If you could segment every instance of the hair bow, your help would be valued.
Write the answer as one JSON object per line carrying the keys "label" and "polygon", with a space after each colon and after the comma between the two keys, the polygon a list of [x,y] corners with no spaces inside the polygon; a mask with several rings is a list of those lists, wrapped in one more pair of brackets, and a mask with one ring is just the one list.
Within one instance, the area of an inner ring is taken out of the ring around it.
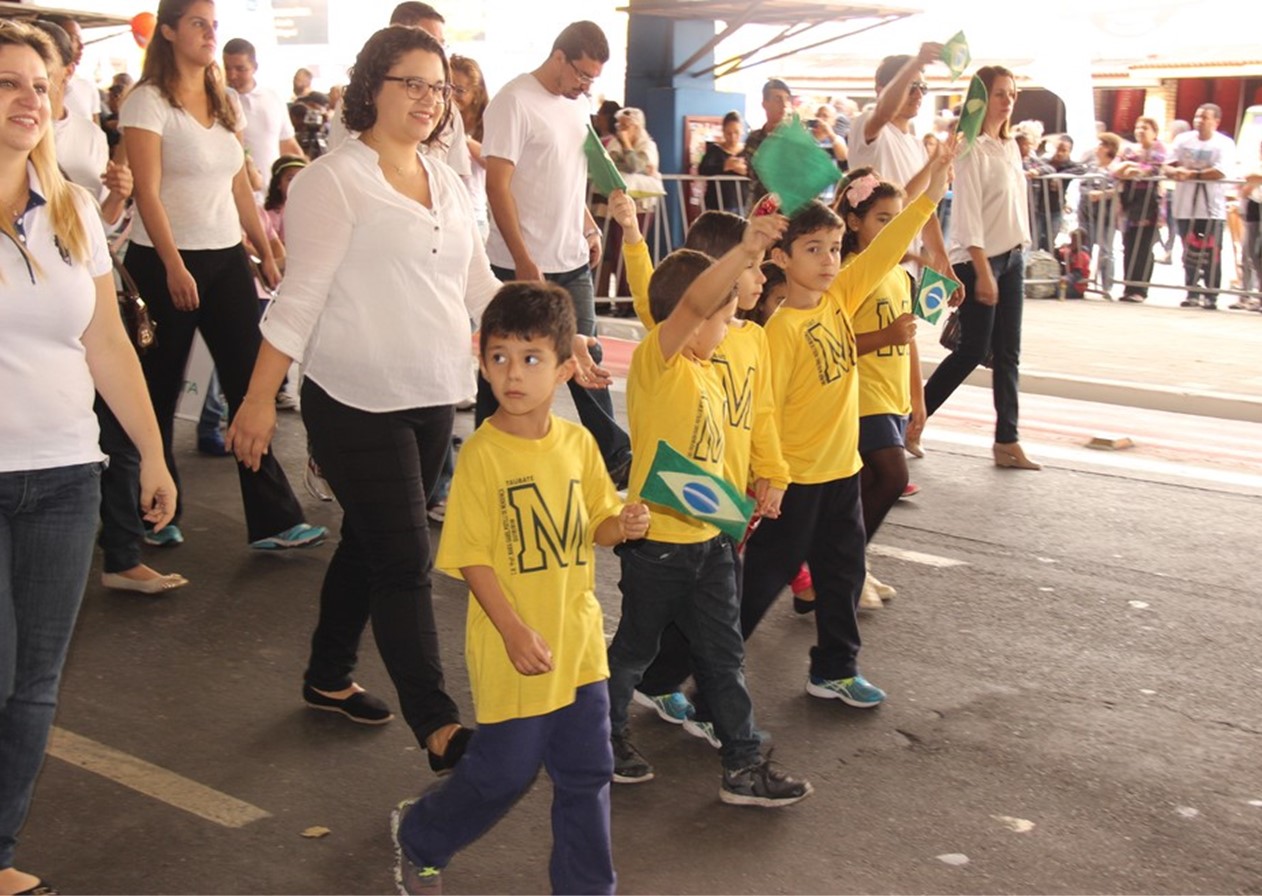
{"label": "hair bow", "polygon": [[855,207],[868,199],[881,181],[871,172],[856,179],[847,187],[845,195],[847,201],[851,207]]}

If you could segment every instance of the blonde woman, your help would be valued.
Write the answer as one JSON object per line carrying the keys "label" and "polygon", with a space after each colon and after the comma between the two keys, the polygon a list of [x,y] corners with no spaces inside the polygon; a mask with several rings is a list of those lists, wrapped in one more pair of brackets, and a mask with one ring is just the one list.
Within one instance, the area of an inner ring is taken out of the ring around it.
{"label": "blonde woman", "polygon": [[26,26],[0,20],[0,290],[0,394],[5,395],[5,419],[0,431],[0,894],[53,892],[47,882],[14,866],[15,841],[27,813],[53,719],[60,675],[89,572],[100,498],[101,454],[92,400],[99,392],[140,452],[140,503],[147,520],[162,527],[174,513],[177,490],[164,464],[161,439],[136,356],[119,318],[107,246],[93,198],[60,175],[54,150],[49,69],[56,66],[53,49],[45,35]]}

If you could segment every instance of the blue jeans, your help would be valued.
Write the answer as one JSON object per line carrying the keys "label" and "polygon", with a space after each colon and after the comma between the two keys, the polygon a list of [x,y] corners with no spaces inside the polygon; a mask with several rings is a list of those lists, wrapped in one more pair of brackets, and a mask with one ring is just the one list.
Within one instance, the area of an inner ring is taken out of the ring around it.
{"label": "blue jeans", "polygon": [[616,882],[612,858],[609,791],[614,766],[609,736],[608,696],[604,681],[578,687],[572,704],[544,715],[480,725],[452,775],[408,810],[400,826],[399,839],[406,857],[416,866],[446,867],[456,852],[482,837],[521,797],[535,780],[542,765],[553,784],[552,824],[553,846],[550,867],[552,891],[559,894],[613,894]]}
{"label": "blue jeans", "polygon": [[618,629],[608,650],[611,729],[618,734],[627,731],[627,711],[633,692],[658,653],[663,633],[673,621],[688,641],[697,685],[706,695],[716,733],[722,743],[720,754],[725,769],[743,769],[758,760],[759,740],[755,737],[752,705],[742,670],[744,655],[731,540],[723,535],[697,544],[675,544],[645,540],[624,543],[615,550],[621,556],[622,609]]}
{"label": "blue jeans", "polygon": [[212,372],[196,429],[196,433],[199,440],[213,439],[219,432],[227,414],[217,369],[212,368]]}
{"label": "blue jeans", "polygon": [[110,459],[101,474],[100,532],[97,541],[103,552],[103,572],[119,573],[141,565],[141,547],[145,529],[139,508],[140,478],[140,459],[138,451],[104,400],[98,393],[94,405],[100,429],[100,448]]}
{"label": "blue jeans", "polygon": [[17,835],[25,820],[53,721],[61,672],[89,573],[100,495],[100,463],[89,463],[43,470],[0,473],[0,869],[12,867]]}
{"label": "blue jeans", "polygon": [[[616,421],[611,397],[607,389],[586,389],[570,378],[568,386],[581,422],[594,437],[607,467],[612,470],[630,458],[630,438]],[[545,279],[562,287],[569,293],[574,304],[578,334],[593,336],[597,333],[593,287],[590,269],[584,266],[572,271],[556,274],[546,273]],[[496,410],[498,404],[487,382],[479,373],[475,424],[479,425]],[[513,270],[491,266],[496,277],[504,281],[513,279]],[[594,360],[599,364],[602,359],[602,352],[598,343],[591,349]]]}
{"label": "blue jeans", "polygon": [[972,262],[953,265],[954,276],[966,289],[966,297],[959,310],[961,333],[959,348],[943,359],[924,387],[927,413],[931,416],[980,363],[989,347],[993,355],[992,382],[996,419],[995,442],[1004,444],[1018,441],[1019,389],[1019,364],[1024,295],[1024,252],[1018,247],[988,259],[999,291],[996,305],[983,305],[975,299],[976,275]]}

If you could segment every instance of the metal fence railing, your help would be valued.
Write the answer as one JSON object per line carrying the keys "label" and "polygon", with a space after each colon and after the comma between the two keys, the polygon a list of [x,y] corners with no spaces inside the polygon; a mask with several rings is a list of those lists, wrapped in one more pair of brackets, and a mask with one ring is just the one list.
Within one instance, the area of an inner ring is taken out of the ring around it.
{"label": "metal fence railing", "polygon": [[[1157,246],[1163,248],[1162,262],[1183,263],[1184,257],[1178,222],[1173,218],[1171,203],[1173,182],[1159,178],[1117,179],[1098,174],[1053,174],[1031,178],[1027,197],[1031,227],[1031,248],[1052,253],[1069,242],[1075,229],[1086,232],[1085,250],[1093,255],[1090,290],[1108,295],[1119,285],[1123,290],[1146,289],[1185,290],[1186,283],[1161,283],[1151,279]],[[644,235],[655,262],[681,245],[693,220],[712,206],[713,191],[706,188],[713,183],[734,186],[737,210],[748,207],[750,181],[742,176],[660,175],[665,191],[642,216]],[[1198,282],[1194,291],[1209,295],[1230,295],[1262,300],[1262,259],[1252,257],[1227,226],[1220,226],[1216,246],[1195,269]],[[597,196],[591,207],[604,232],[607,264],[604,275],[622,284],[621,229],[608,216],[602,199]],[[1028,279],[1027,286],[1057,288],[1059,278]],[[1219,180],[1233,196],[1243,180]],[[1151,212],[1142,223],[1133,216],[1137,210]],[[1194,230],[1206,219],[1202,216],[1191,220]],[[1232,271],[1238,272],[1239,285],[1232,285]],[[598,284],[598,297],[610,291]],[[1229,210],[1235,199],[1227,198]],[[1201,214],[1204,203],[1194,209]]]}

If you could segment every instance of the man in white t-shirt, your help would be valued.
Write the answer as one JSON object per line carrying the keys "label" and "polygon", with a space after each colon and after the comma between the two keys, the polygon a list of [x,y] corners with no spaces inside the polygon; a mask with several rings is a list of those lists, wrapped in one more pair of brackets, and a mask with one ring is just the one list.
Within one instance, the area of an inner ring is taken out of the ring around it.
{"label": "man in white t-shirt", "polygon": [[[566,289],[574,302],[579,332],[590,337],[596,335],[592,269],[602,256],[601,232],[587,208],[587,166],[583,148],[589,125],[589,104],[583,101],[609,57],[608,41],[599,27],[588,20],[570,24],[558,36],[547,59],[533,71],[515,77],[491,101],[485,112],[483,151],[487,173],[486,187],[492,222],[486,251],[500,280],[551,280]],[[617,422],[607,390],[586,390],[570,379],[570,390],[581,420],[596,439],[608,468],[619,486],[630,470],[630,441]],[[479,385],[479,420],[494,408],[489,389],[483,380]],[[599,345],[592,347],[596,362],[600,361]]]}
{"label": "man in white t-shirt", "polygon": [[[101,102],[99,90],[91,80],[76,74],[69,81],[66,88],[64,102],[68,113],[89,119],[99,126],[101,111]],[[80,26],[74,18],[60,14],[49,14],[41,17],[46,21],[50,21],[62,28],[70,38],[73,50],[73,61],[76,68],[81,63],[84,47]]]}
{"label": "man in white t-shirt", "polygon": [[270,181],[272,165],[282,154],[306,158],[297,141],[287,106],[275,92],[258,84],[255,77],[258,67],[255,48],[248,40],[233,38],[224,45],[223,58],[225,77],[229,86],[236,90],[245,121],[243,139],[254,165],[262,176],[265,184]]}
{"label": "man in white t-shirt", "polygon": [[[941,57],[942,44],[925,42],[916,56],[899,55],[886,57],[875,72],[875,84],[878,95],[876,104],[862,113],[852,122],[848,140],[850,171],[871,166],[881,179],[898,185],[908,191],[908,201],[915,198],[911,190],[922,191],[925,184],[911,183],[927,162],[927,152],[920,136],[915,133],[913,124],[929,87],[922,79],[924,67]],[[923,254],[930,266],[942,273],[949,274],[951,270],[938,217],[932,216],[911,248],[912,252]],[[910,263],[904,265],[913,277],[919,274],[920,264]]]}
{"label": "man in white t-shirt", "polygon": [[[453,113],[435,139],[421,145],[420,150],[428,156],[445,162],[467,185],[473,173],[473,164],[461,115],[453,106]],[[416,0],[407,0],[395,6],[390,19],[389,25],[425,30],[445,47],[445,18],[430,5]],[[346,129],[339,107],[334,112],[329,131],[328,144],[331,150],[353,134]]]}
{"label": "man in white t-shirt", "polygon": [[[1221,282],[1221,250],[1226,217],[1226,186],[1221,183],[1235,164],[1235,145],[1232,139],[1217,131],[1222,111],[1216,104],[1206,103],[1197,108],[1191,129],[1174,140],[1165,170],[1165,175],[1177,181],[1173,192],[1173,213],[1183,246],[1185,284],[1192,288],[1201,280],[1206,288],[1217,289]],[[1190,288],[1182,304],[1183,308],[1199,306],[1209,310],[1217,310],[1217,293],[1202,293]]]}

